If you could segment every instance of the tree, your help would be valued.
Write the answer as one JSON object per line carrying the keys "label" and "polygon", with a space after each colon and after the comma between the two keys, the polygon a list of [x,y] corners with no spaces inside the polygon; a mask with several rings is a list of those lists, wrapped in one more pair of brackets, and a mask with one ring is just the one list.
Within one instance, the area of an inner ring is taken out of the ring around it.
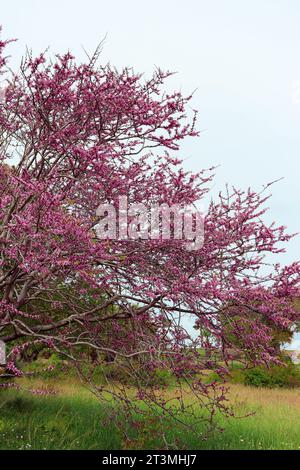
{"label": "tree", "polygon": [[[196,115],[189,121],[185,112],[190,99],[177,92],[163,95],[162,87],[169,74],[157,69],[152,78],[145,80],[128,68],[118,71],[109,66],[97,66],[99,51],[86,63],[78,65],[70,53],[57,57],[53,63],[42,54],[35,59],[28,53],[16,75],[9,71],[4,53],[7,41],[0,42],[0,63],[5,85],[0,108],[0,297],[0,339],[6,343],[9,350],[7,368],[13,376],[23,374],[15,365],[15,358],[20,351],[38,344],[60,352],[82,370],[82,350],[96,350],[100,356],[112,354],[135,382],[138,389],[136,400],[145,400],[150,408],[155,402],[166,415],[177,416],[179,395],[171,406],[155,388],[139,386],[141,366],[146,370],[168,369],[180,384],[188,382],[193,396],[213,413],[224,406],[224,389],[201,379],[208,367],[224,373],[224,367],[197,353],[201,342],[185,329],[182,319],[187,316],[196,327],[206,331],[210,339],[209,348],[218,350],[226,337],[225,323],[231,322],[234,336],[232,347],[246,351],[248,359],[256,363],[272,361],[275,353],[268,321],[283,328],[295,322],[300,316],[291,301],[299,294],[299,263],[282,268],[278,265],[266,267],[266,255],[283,252],[282,243],[290,239],[284,228],[265,224],[262,219],[267,196],[248,190],[229,189],[210,205],[205,220],[205,239],[203,247],[188,251],[184,240],[172,238],[99,239],[96,234],[98,205],[110,203],[118,207],[120,195],[127,196],[129,203],[142,203],[149,209],[156,204],[189,206],[202,201],[209,189],[213,169],[195,174],[185,172],[176,154],[183,138],[198,136],[195,126]],[[108,391],[130,408],[134,406],[134,398],[129,399],[119,383],[117,388],[109,386]],[[96,389],[99,396],[105,397],[104,386]],[[236,321],[236,311],[242,312],[242,321]],[[231,309],[222,309],[225,304],[233,305]]]}

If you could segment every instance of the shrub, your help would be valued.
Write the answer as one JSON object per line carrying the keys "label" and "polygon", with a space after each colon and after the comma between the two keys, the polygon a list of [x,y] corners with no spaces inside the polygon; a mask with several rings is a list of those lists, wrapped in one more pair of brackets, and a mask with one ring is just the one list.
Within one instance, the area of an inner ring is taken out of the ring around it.
{"label": "shrub", "polygon": [[171,373],[170,370],[166,369],[157,369],[153,375],[153,382],[158,385],[170,385],[174,382],[174,378]]}
{"label": "shrub", "polygon": [[246,385],[249,385],[257,387],[270,387],[268,388],[282,387],[291,388],[300,387],[300,369],[295,364],[290,363],[285,365],[271,366],[273,367],[268,368],[261,366],[255,367],[251,369],[248,369],[243,372],[239,371],[239,377],[237,377],[237,373],[234,373],[233,375],[236,382],[240,381]]}
{"label": "shrub", "polygon": [[66,376],[66,374],[71,375],[69,374],[75,375],[75,373],[72,369],[71,364],[61,358],[59,354],[53,353],[47,359],[43,357],[39,357],[34,361],[30,363],[20,363],[19,368],[23,369],[25,373],[32,374],[31,376],[34,377],[37,375],[44,379],[48,379],[62,377],[62,378]]}
{"label": "shrub", "polygon": [[[273,388],[278,387],[293,388],[300,387],[300,366],[295,365],[289,360],[287,360],[285,365],[278,365],[268,368],[264,366],[258,366],[247,369],[242,369],[241,363],[236,363],[230,369],[229,379],[231,383],[240,383],[246,385],[257,387],[264,387]],[[216,381],[222,382],[223,381],[222,377],[215,372],[210,372],[205,378],[205,383]]]}

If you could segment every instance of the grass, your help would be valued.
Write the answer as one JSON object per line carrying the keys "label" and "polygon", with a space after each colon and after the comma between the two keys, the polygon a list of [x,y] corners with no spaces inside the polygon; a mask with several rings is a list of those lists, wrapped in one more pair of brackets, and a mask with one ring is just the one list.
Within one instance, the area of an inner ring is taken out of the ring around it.
{"label": "grass", "polygon": [[33,396],[27,392],[7,391],[0,394],[0,449],[98,449],[117,449],[120,444],[116,431],[110,426],[104,425],[105,419],[105,411],[94,398],[85,392],[72,386],[68,388],[64,386],[64,391],[61,396]]}
{"label": "grass", "polygon": [[[124,442],[112,423],[108,424],[105,420],[105,408],[99,404],[95,397],[74,381],[60,383],[60,393],[55,396],[34,396],[26,392],[10,390],[0,392],[0,449],[107,449],[112,450],[124,448]],[[281,389],[264,389],[245,387],[241,385],[231,385],[230,399],[238,415],[256,412],[252,416],[245,418],[232,418],[228,419],[218,416],[219,425],[225,428],[224,432],[211,435],[205,440],[200,440],[194,434],[175,427],[165,430],[169,441],[176,437],[180,438],[181,448],[190,449],[300,449],[300,389],[289,390]],[[137,440],[142,448],[159,449],[160,444],[150,435]],[[138,430],[133,430],[133,435],[137,437]]]}

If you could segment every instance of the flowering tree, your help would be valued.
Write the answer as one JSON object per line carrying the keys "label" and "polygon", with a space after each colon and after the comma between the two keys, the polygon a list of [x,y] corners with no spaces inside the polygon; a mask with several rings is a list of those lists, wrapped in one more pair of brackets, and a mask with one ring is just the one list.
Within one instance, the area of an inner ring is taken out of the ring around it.
{"label": "flowering tree", "polygon": [[[271,342],[272,327],[287,328],[299,318],[292,301],[298,295],[300,267],[298,263],[283,268],[268,265],[266,255],[283,251],[281,243],[290,240],[283,227],[267,226],[262,220],[266,196],[250,191],[228,190],[209,206],[205,220],[204,245],[194,250],[187,250],[183,239],[99,239],[96,233],[98,204],[118,204],[119,196],[126,196],[130,203],[142,203],[148,207],[158,204],[187,206],[203,200],[212,179],[211,170],[193,174],[184,171],[176,155],[181,139],[197,136],[194,117],[189,123],[185,111],[190,98],[179,93],[161,94],[162,85],[170,74],[157,70],[151,79],[145,80],[128,68],[119,72],[109,66],[97,66],[98,52],[86,63],[78,65],[69,53],[47,62],[43,53],[37,59],[28,54],[16,75],[6,69],[5,42],[0,42],[0,62],[3,84],[0,112],[0,338],[8,347],[7,375],[23,375],[15,363],[18,354],[35,346],[50,348],[65,355],[92,385],[91,376],[83,366],[88,353],[94,352],[94,363],[113,360],[135,385],[138,392],[128,398],[128,390],[121,380],[105,386],[95,385],[94,391],[104,399],[108,392],[129,407],[143,400],[151,407],[178,418],[178,409],[184,409],[184,396],[180,393],[169,403],[153,378],[157,370],[167,370],[181,386],[212,413],[223,406],[224,388],[203,379],[209,368],[224,376],[231,349],[240,350],[246,363],[268,363],[277,359]],[[205,338],[190,332],[189,324],[208,332]],[[206,355],[200,354],[199,347],[206,349]]]}

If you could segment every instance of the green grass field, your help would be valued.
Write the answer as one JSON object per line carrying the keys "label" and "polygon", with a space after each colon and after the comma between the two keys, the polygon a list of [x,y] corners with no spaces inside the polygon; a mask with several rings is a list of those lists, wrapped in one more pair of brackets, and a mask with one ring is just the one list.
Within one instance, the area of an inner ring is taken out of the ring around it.
{"label": "green grass field", "polygon": [[[112,424],[105,423],[105,410],[91,394],[77,383],[63,383],[57,396],[34,396],[28,393],[10,390],[0,392],[0,449],[104,449],[111,450],[125,448],[122,438]],[[205,440],[201,440],[191,433],[176,427],[165,431],[171,442],[174,437],[179,437],[182,448],[189,449],[300,449],[300,389],[288,390],[272,390],[246,387],[239,385],[231,385],[230,399],[237,413],[241,415],[251,412],[256,414],[246,418],[218,418],[219,424],[225,428],[224,432],[211,435]],[[159,449],[160,444],[152,438],[147,441],[147,436],[136,441],[143,442],[142,448],[151,449]],[[137,437],[138,430],[133,430],[133,436]]]}

